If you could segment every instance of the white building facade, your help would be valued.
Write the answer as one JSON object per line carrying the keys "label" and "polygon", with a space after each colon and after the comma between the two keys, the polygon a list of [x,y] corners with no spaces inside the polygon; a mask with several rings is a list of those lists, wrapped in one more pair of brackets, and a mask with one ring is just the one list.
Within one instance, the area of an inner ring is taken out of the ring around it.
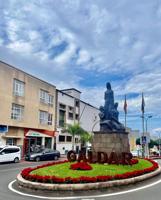
{"label": "white building facade", "polygon": [[[82,128],[90,133],[92,133],[92,131],[96,131],[99,130],[99,118],[98,114],[99,112],[98,108],[96,108],[89,104],[80,100],[80,94],[82,93],[74,88],[70,88],[72,89],[61,90],[57,90],[57,109],[56,134],[56,149],[60,151],[61,154],[65,154],[70,150],[72,149],[72,138],[71,134],[67,133],[64,128],[66,124],[70,124],[79,123]],[[75,135],[74,142],[75,140],[74,149],[77,153],[81,148],[80,137]]]}

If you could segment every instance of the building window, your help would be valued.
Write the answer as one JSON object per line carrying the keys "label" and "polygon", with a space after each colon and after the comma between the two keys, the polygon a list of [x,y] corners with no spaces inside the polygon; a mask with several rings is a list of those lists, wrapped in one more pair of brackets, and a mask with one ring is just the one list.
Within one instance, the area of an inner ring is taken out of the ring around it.
{"label": "building window", "polygon": [[13,94],[16,96],[24,96],[24,93],[25,83],[16,79],[14,79],[13,90]]}
{"label": "building window", "polygon": [[64,127],[65,123],[65,111],[63,110],[59,110],[59,125],[60,127]]}
{"label": "building window", "polygon": [[67,136],[66,139],[67,142],[71,142],[72,140],[72,136]]}
{"label": "building window", "polygon": [[51,95],[49,95],[49,99],[48,104],[51,106],[53,106],[53,101],[54,97]]}
{"label": "building window", "polygon": [[79,120],[79,114],[75,114],[75,119],[78,120]]}
{"label": "building window", "polygon": [[48,125],[52,125],[52,117],[53,115],[45,111],[39,111],[39,120],[40,124]]}
{"label": "building window", "polygon": [[47,104],[50,104],[48,105],[53,106],[53,101],[54,97],[53,96],[48,93],[50,92],[40,89],[40,102]]}
{"label": "building window", "polygon": [[79,107],[79,100],[76,100],[75,102],[75,106],[78,107]]}
{"label": "building window", "polygon": [[40,102],[47,103],[48,103],[49,99],[49,96],[47,91],[40,89]]}
{"label": "building window", "polygon": [[69,112],[74,112],[74,108],[70,106],[67,108],[69,108]]}
{"label": "building window", "polygon": [[70,113],[68,113],[68,118],[72,120],[73,118],[73,113],[68,112]]}
{"label": "building window", "polygon": [[49,113],[48,114],[48,125],[52,125],[52,117],[53,115]]}
{"label": "building window", "polygon": [[73,120],[74,116],[73,114],[74,110],[74,108],[70,106],[68,106],[68,110],[69,110],[68,114],[68,118],[72,120]]}
{"label": "building window", "polygon": [[59,142],[65,142],[65,136],[61,135],[59,135]]}
{"label": "building window", "polygon": [[66,105],[62,104],[59,104],[59,109],[64,110],[66,109]]}
{"label": "building window", "polygon": [[17,139],[13,138],[7,138],[6,141],[6,145],[17,145]]}
{"label": "building window", "polygon": [[24,106],[16,104],[13,103],[12,106],[11,119],[18,120],[22,120],[23,119],[24,111]]}
{"label": "building window", "polygon": [[43,125],[48,124],[48,112],[44,111],[39,111],[39,120],[40,124],[45,124]]}

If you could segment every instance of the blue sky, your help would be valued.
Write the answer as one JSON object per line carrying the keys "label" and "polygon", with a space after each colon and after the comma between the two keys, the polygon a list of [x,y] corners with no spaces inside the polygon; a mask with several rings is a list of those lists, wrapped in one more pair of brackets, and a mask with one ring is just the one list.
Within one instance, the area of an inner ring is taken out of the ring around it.
{"label": "blue sky", "polygon": [[106,82],[110,81],[115,94],[115,100],[119,102],[120,121],[124,121],[123,107],[124,95],[127,95],[128,110],[127,121],[128,126],[134,129],[141,129],[141,93],[144,92],[145,104],[145,116],[152,115],[152,119],[148,119],[148,129],[154,132],[161,129],[161,0],[137,0],[133,1],[125,0],[35,0],[6,0],[0,2],[0,59],[38,77],[56,85],[58,89],[74,87],[82,91],[82,99],[87,102],[99,107],[103,102],[103,98]]}

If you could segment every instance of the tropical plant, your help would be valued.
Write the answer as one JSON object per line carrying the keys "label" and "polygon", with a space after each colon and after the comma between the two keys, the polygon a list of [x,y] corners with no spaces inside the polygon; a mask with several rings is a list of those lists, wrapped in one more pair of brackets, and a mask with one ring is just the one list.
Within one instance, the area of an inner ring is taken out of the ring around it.
{"label": "tropical plant", "polygon": [[92,134],[88,133],[90,132],[84,131],[84,133],[80,135],[82,147],[84,147],[85,146],[87,142],[91,142],[92,138]]}
{"label": "tropical plant", "polygon": [[75,138],[76,135],[79,135],[80,137],[87,133],[80,125],[79,123],[76,123],[72,124],[67,124],[66,130],[64,131],[66,131],[70,134],[72,135],[72,150],[74,150]]}

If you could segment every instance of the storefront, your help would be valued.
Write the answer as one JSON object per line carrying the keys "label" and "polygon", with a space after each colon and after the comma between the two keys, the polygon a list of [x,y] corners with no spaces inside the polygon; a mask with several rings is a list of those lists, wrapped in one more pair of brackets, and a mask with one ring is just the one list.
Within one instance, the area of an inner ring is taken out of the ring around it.
{"label": "storefront", "polygon": [[45,148],[54,149],[54,141],[55,143],[54,136],[55,132],[53,131],[42,130],[32,129],[25,129],[24,132],[24,156],[26,153],[33,152],[38,152],[40,149]]}
{"label": "storefront", "polygon": [[2,134],[1,137],[1,145],[14,145],[18,146],[22,148],[23,147],[24,133],[24,128],[14,127],[10,126],[9,125],[8,130],[7,132]]}

